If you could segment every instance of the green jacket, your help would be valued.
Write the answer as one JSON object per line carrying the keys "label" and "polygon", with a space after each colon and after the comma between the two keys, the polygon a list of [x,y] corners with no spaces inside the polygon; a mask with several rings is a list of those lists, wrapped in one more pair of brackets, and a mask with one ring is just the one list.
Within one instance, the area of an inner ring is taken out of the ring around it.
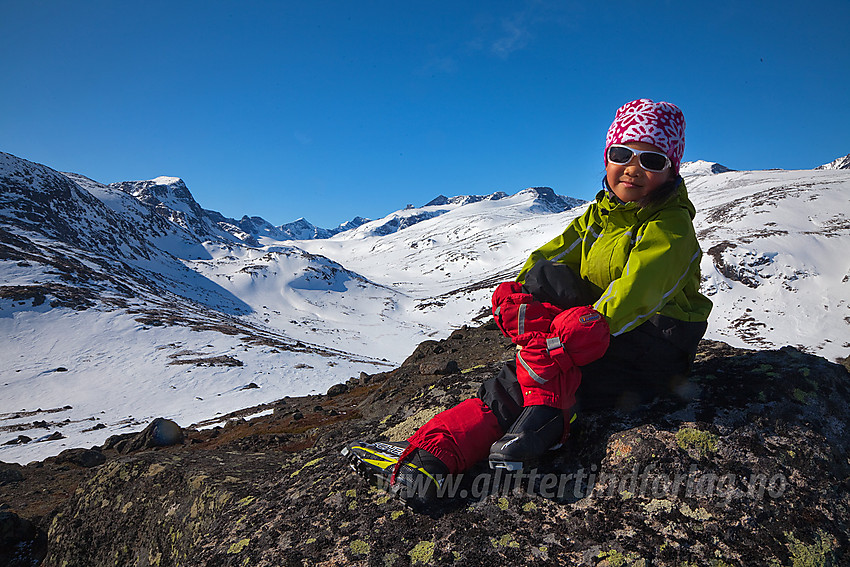
{"label": "green jacket", "polygon": [[605,316],[614,336],[630,331],[657,313],[679,320],[693,322],[705,322],[711,310],[711,301],[700,293],[700,264],[701,254],[692,221],[695,211],[682,180],[673,196],[663,203],[642,208],[634,203],[621,203],[611,199],[606,190],[601,191],[583,215],[573,220],[563,233],[532,253],[517,277],[517,281],[524,282],[525,274],[540,259],[554,260],[568,265],[587,282],[597,300],[592,306]]}

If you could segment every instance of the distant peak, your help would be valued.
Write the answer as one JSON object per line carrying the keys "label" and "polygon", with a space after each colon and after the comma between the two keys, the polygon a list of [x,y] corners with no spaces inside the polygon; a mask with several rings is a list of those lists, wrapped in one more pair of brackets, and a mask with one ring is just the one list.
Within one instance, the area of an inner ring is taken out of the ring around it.
{"label": "distant peak", "polygon": [[558,195],[552,188],[543,186],[541,187],[530,187],[520,191],[515,195],[520,196],[530,196],[536,204],[551,212],[560,212],[571,209],[584,203],[583,200]]}
{"label": "distant peak", "polygon": [[475,203],[487,200],[497,200],[506,197],[506,193],[500,191],[487,195],[462,195],[449,198],[441,194],[440,195],[424,205],[424,207],[432,206],[463,205]]}
{"label": "distant peak", "polygon": [[710,175],[735,171],[715,162],[710,162],[701,160],[690,162],[685,162],[681,164],[680,171],[680,175],[685,176]]}
{"label": "distant peak", "polygon": [[423,206],[442,206],[448,204],[450,200],[446,196],[441,194]]}
{"label": "distant peak", "polygon": [[557,197],[553,189],[549,187],[541,186],[543,187],[530,187],[523,191],[537,195],[537,196],[551,199]]}
{"label": "distant peak", "polygon": [[185,184],[181,178],[177,177],[164,176],[160,176],[151,180],[154,184],[159,185],[168,185]]}
{"label": "distant peak", "polygon": [[531,195],[534,199],[542,202],[551,203],[559,202],[561,199],[551,187],[530,187],[516,193],[519,195]]}
{"label": "distant peak", "polygon": [[357,228],[370,221],[370,219],[358,216],[353,218],[353,219],[340,224],[336,229],[330,231],[334,234],[338,234],[338,233]]}
{"label": "distant peak", "polygon": [[822,165],[814,169],[821,170],[829,170],[846,169],[850,169],[850,154],[839,158],[827,164]]}
{"label": "distant peak", "polygon": [[313,230],[311,231],[320,230],[316,226],[311,223],[304,217],[300,217],[295,220],[289,223],[282,225],[279,228],[284,231],[297,229],[298,230]]}

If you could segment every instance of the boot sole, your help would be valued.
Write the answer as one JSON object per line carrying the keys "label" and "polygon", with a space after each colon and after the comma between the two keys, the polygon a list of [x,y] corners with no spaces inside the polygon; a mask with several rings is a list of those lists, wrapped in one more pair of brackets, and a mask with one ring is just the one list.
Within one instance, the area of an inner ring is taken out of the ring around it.
{"label": "boot sole", "polygon": [[340,453],[347,461],[350,468],[368,482],[381,488],[411,509],[418,512],[429,509],[436,504],[436,500],[424,499],[406,494],[406,488],[398,485],[390,485],[389,480],[392,470],[395,466],[399,457],[407,446],[407,442],[397,443],[363,443],[353,442],[343,448]]}
{"label": "boot sole", "polygon": [[404,445],[395,445],[380,443],[363,443],[353,442],[342,449],[341,454],[347,461],[351,469],[370,482],[384,482],[389,488],[389,478],[398,458],[404,450]]}

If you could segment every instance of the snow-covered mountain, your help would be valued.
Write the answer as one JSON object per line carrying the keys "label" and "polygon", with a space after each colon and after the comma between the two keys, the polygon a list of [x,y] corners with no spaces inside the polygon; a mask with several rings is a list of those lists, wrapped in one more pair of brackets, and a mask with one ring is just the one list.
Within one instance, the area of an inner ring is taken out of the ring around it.
{"label": "snow-covered mountain", "polygon": [[816,170],[823,170],[846,169],[850,169],[850,155],[849,155],[838,158],[831,162],[817,167]]}
{"label": "snow-covered mountain", "polygon": [[[583,209],[582,203],[541,187],[482,196],[438,197],[421,207],[411,207],[372,221],[358,218],[335,229],[319,229],[303,219],[276,228],[260,217],[228,218],[200,207],[180,178],[168,178],[104,185],[77,174],[64,174],[0,152],[0,359],[0,443],[25,437],[42,442],[0,446],[0,460],[28,461],[69,447],[99,443],[113,433],[163,415],[186,425],[288,396],[325,391],[331,384],[400,363],[423,339],[445,336],[454,328],[486,319],[493,285],[514,276],[530,251],[552,238]],[[708,336],[739,346],[773,347],[791,343],[828,358],[850,355],[850,263],[845,252],[850,235],[850,172],[843,170],[735,172],[711,162],[692,162],[681,168],[698,211],[695,223],[702,243],[704,290],[715,303]],[[59,432],[65,439],[45,440]]]}
{"label": "snow-covered mountain", "polygon": [[708,176],[684,176],[698,212],[694,222],[704,255],[702,263],[703,289],[715,304],[710,320],[709,336],[735,345],[766,348],[790,345],[833,359],[850,355],[850,257],[847,252],[850,241],[850,175],[846,170],[729,172]]}
{"label": "snow-covered mountain", "polygon": [[255,245],[259,242],[293,240],[323,239],[331,237],[341,232],[355,228],[369,221],[361,217],[356,217],[332,229],[319,228],[303,218],[278,226],[273,225],[261,217],[253,216],[244,216],[238,221],[226,218],[218,212],[206,210],[206,214],[220,226],[241,240]]}
{"label": "snow-covered mountain", "polygon": [[692,162],[686,162],[680,165],[680,174],[684,177],[690,177],[702,175],[709,175],[728,172],[732,170],[720,164],[700,160]]}
{"label": "snow-covered mountain", "polygon": [[299,240],[328,238],[343,231],[355,228],[368,220],[357,217],[333,229],[318,228],[303,218],[280,226],[275,226],[259,216],[244,216],[239,220],[229,218],[216,211],[202,208],[196,201],[182,179],[175,177],[161,176],[151,180],[121,182],[103,186],[78,174],[69,173],[65,175],[86,187],[96,187],[103,194],[105,190],[118,190],[131,196],[151,211],[190,234],[194,241],[211,241],[228,242],[234,239],[251,246],[259,246],[259,240]]}

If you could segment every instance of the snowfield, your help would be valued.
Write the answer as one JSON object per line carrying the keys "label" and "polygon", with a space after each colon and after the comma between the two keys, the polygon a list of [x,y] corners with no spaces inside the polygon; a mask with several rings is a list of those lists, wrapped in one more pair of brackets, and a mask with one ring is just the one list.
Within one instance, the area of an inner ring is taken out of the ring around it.
{"label": "snowfield", "polygon": [[[381,219],[352,221],[350,230],[317,229],[304,220],[277,228],[257,216],[231,220],[201,208],[178,177],[104,185],[77,174],[64,174],[0,153],[0,360],[0,461],[26,462],[45,458],[67,448],[102,444],[109,435],[139,430],[155,417],[169,417],[184,426],[216,423],[232,411],[266,405],[285,396],[325,393],[332,384],[398,366],[422,340],[442,338],[463,325],[481,323],[488,317],[490,292],[498,282],[512,279],[530,252],[562,231],[586,206],[544,188],[524,189],[512,195],[441,197],[424,206],[394,212]],[[709,162],[691,162],[682,171],[698,213],[694,221],[703,250],[703,289],[715,304],[707,337],[743,347],[770,348],[793,345],[830,359],[850,355],[850,256],[850,172],[845,169],[735,172]],[[291,234],[312,236],[304,240],[279,239]]]}

